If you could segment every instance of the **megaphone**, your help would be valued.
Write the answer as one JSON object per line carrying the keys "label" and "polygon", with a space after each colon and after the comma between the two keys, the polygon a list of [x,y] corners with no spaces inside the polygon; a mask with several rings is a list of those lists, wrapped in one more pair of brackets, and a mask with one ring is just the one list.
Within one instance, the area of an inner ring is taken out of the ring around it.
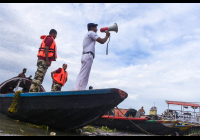
{"label": "megaphone", "polygon": [[106,30],[111,31],[115,31],[117,34],[118,30],[118,27],[116,23],[113,23],[115,24],[109,27],[104,27],[99,30],[102,32],[106,32]]}
{"label": "megaphone", "polygon": [[[115,31],[117,34],[118,31],[118,27],[116,23],[113,23],[115,24],[109,27],[104,27],[99,30],[102,32],[111,31]],[[106,53],[107,56],[108,54],[108,44],[110,40],[110,36],[109,35],[109,40],[107,44]]]}

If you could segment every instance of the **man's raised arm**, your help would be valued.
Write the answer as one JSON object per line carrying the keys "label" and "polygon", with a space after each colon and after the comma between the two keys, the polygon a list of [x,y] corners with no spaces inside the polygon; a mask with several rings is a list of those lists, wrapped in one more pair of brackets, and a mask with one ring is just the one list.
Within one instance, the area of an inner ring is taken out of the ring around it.
{"label": "man's raised arm", "polygon": [[105,39],[104,37],[103,39],[99,37],[95,40],[101,44],[104,44],[107,40],[110,35],[109,31],[107,31],[106,34]]}

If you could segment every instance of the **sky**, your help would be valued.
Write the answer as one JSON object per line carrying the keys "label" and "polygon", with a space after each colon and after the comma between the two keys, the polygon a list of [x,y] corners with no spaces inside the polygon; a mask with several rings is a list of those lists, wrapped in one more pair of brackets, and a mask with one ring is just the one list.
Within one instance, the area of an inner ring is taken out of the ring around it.
{"label": "sky", "polygon": [[[91,70],[88,84],[86,90],[92,85],[94,89],[115,88],[123,90],[128,93],[128,97],[118,105],[118,108],[133,108],[138,110],[143,106],[147,116],[151,107],[155,104],[158,114],[163,113],[168,107],[165,100],[192,102],[199,102],[200,82],[200,11],[200,3],[107,3],[25,3],[0,3],[0,29],[1,33],[0,40],[1,43],[0,48],[0,76],[1,82],[16,76],[21,73],[23,68],[27,68],[26,76],[32,75],[34,78],[34,74],[37,69],[37,52],[42,40],[40,38],[41,35],[48,35],[50,29],[56,29],[58,33],[56,39],[58,59],[51,64],[46,74],[42,85],[47,91],[51,91],[52,80],[50,73],[62,66],[63,63],[68,64],[68,80],[64,87],[62,87],[62,91],[68,91],[72,89],[81,66],[82,45],[83,39],[87,32],[87,23],[98,23],[98,33],[99,37],[104,38],[106,33],[100,33],[100,28],[111,26],[117,23],[118,27],[118,33],[110,32],[111,36],[108,49],[108,56],[106,52],[107,41],[104,45],[96,42],[95,49],[96,54]],[[170,105],[170,109],[180,109],[180,106],[176,106]]]}

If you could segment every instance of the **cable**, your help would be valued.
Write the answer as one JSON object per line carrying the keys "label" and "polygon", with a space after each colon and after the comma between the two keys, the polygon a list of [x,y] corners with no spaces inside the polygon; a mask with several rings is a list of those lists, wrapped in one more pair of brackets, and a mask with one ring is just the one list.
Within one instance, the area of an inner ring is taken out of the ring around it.
{"label": "cable", "polygon": [[109,110],[108,116],[108,120],[113,121],[115,116],[115,110],[111,110],[113,111],[113,119],[109,119],[110,113],[110,112]]}
{"label": "cable", "polygon": [[108,54],[108,44],[110,40],[111,35],[110,37],[109,35],[109,40],[107,44],[106,53],[107,56]]}

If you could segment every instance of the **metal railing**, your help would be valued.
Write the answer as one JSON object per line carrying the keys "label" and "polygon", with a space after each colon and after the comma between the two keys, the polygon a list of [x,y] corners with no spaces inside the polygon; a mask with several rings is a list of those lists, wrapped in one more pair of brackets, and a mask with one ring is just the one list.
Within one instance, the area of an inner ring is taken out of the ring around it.
{"label": "metal railing", "polygon": [[164,111],[166,112],[159,117],[162,117],[162,119],[171,120],[177,120],[181,122],[187,123],[200,124],[200,116],[199,112],[186,111],[178,110],[170,110],[169,112],[167,108],[167,111]]}

